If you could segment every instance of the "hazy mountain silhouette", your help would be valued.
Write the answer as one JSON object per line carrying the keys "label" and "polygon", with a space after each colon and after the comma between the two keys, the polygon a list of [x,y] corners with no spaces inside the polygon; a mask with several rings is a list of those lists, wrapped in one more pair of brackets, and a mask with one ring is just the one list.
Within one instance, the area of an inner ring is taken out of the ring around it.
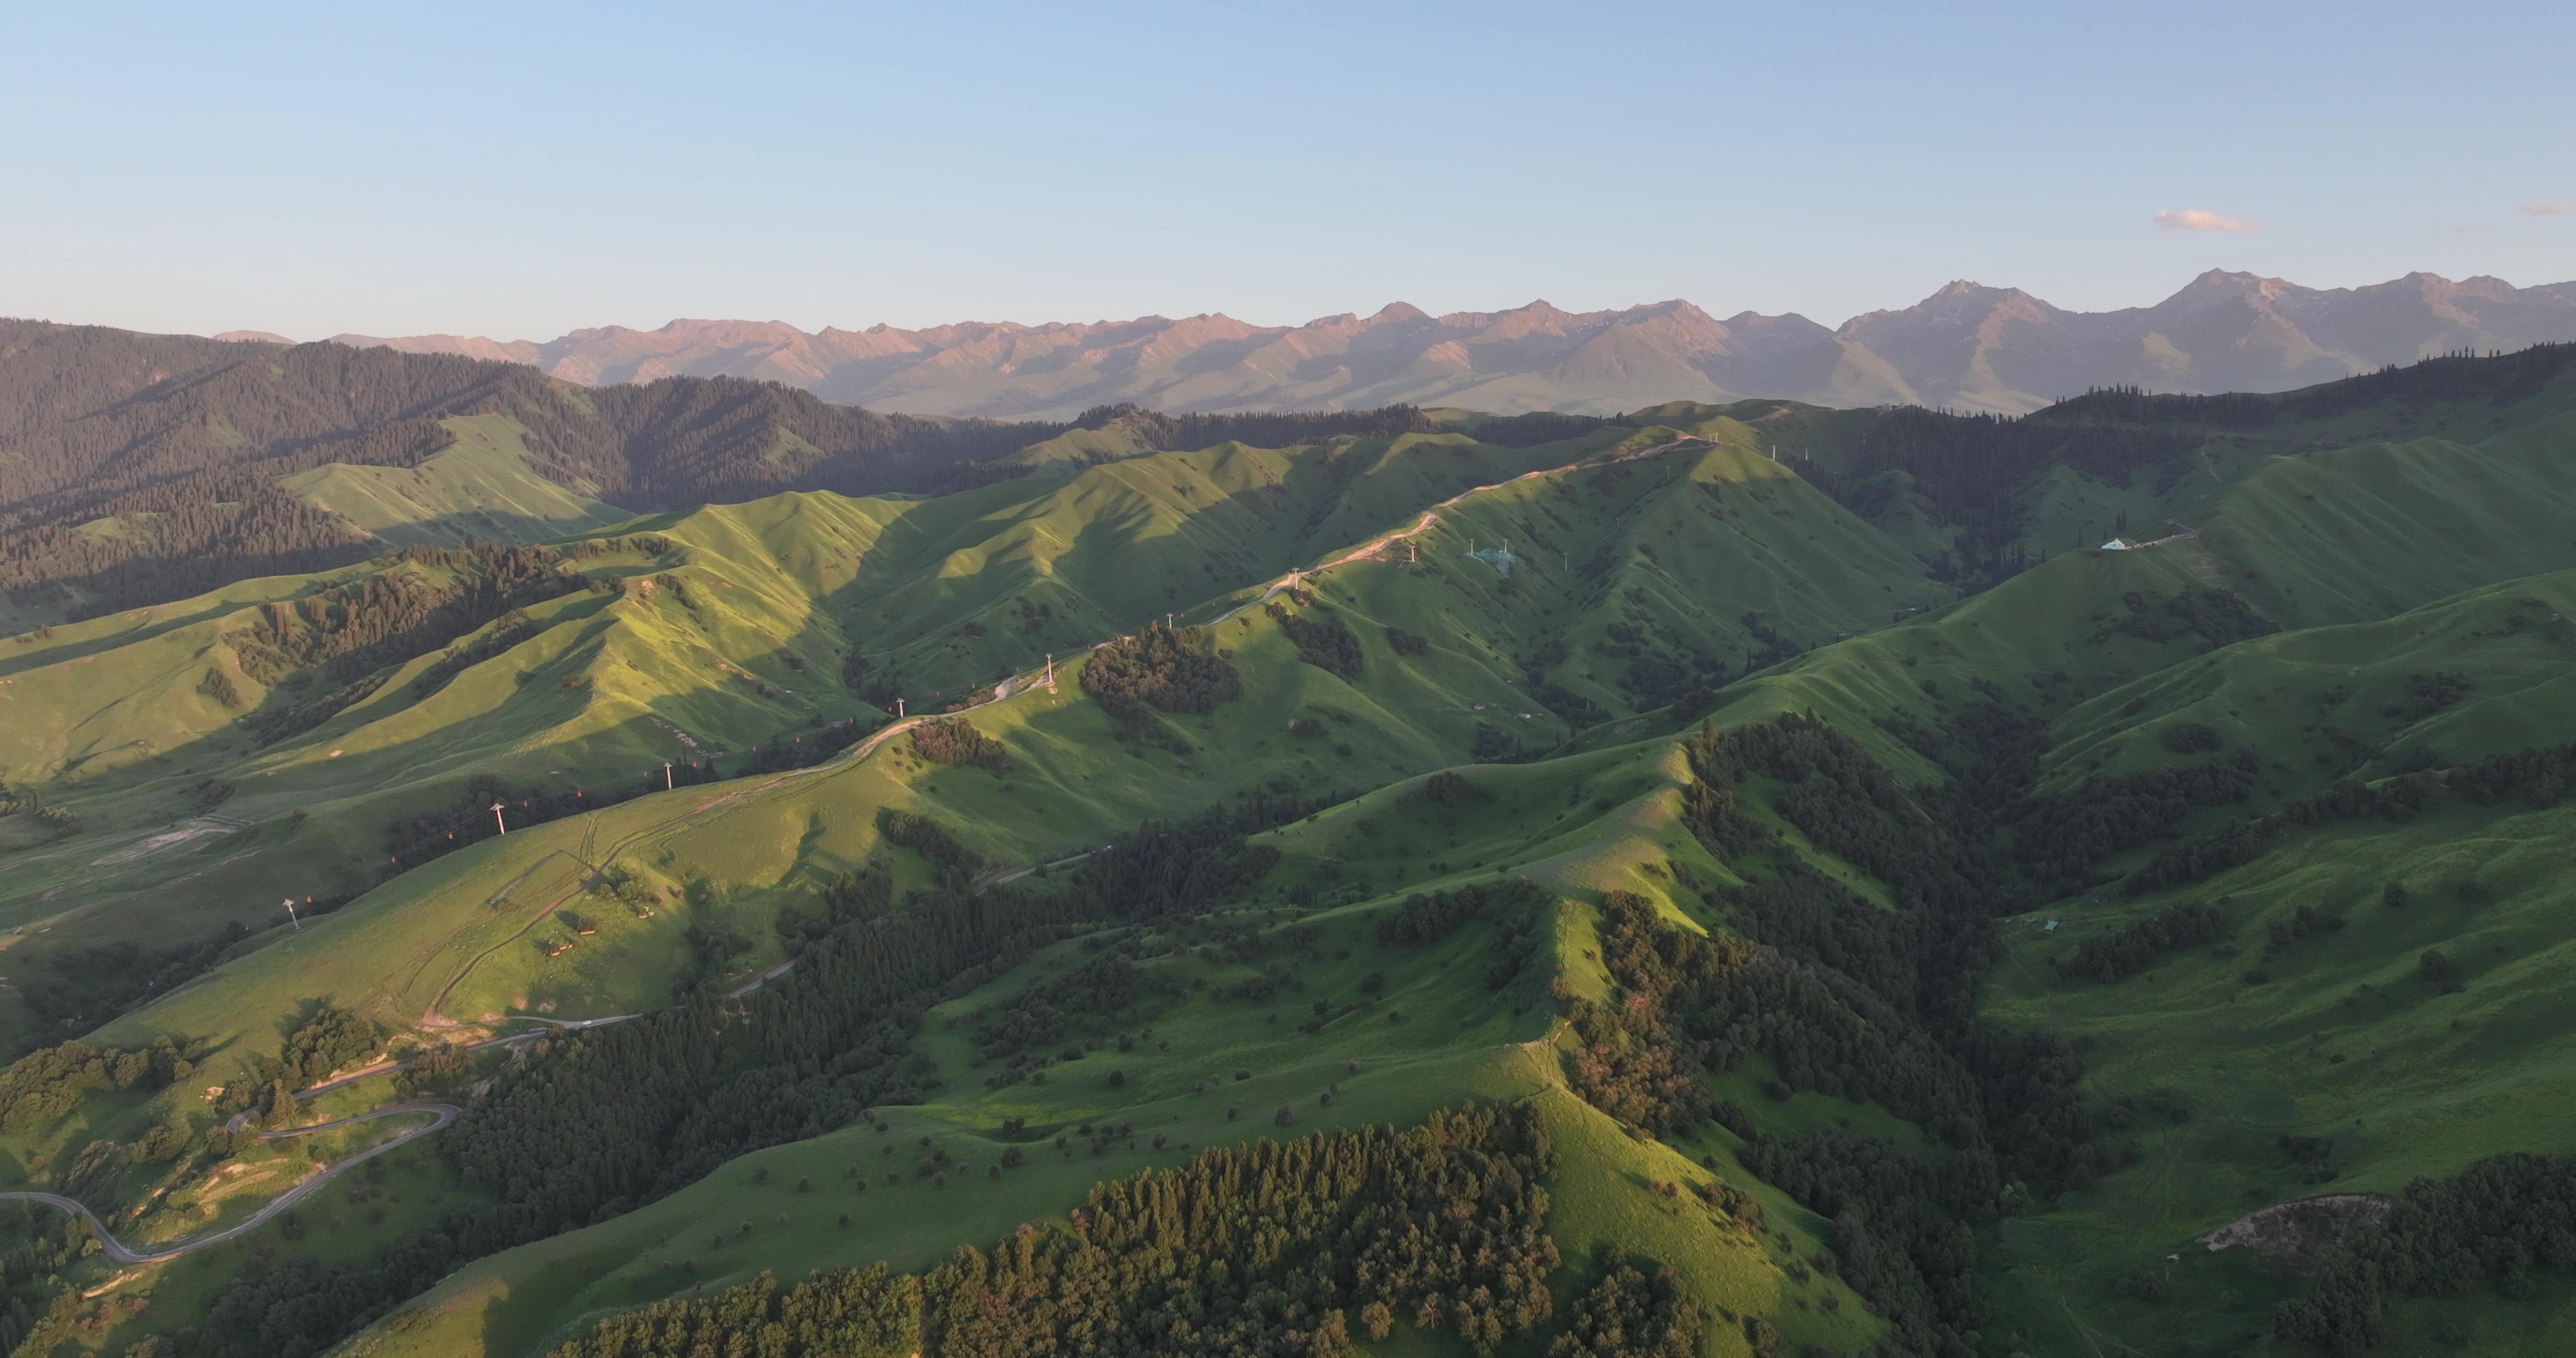
{"label": "hazy mountain silhouette", "polygon": [[1907,403],[2020,413],[2095,386],[2123,384],[2173,392],[2282,391],[2447,351],[2504,349],[2576,337],[2576,282],[2520,288],[2490,276],[2453,281],[2424,272],[2365,288],[2319,290],[2251,274],[2210,270],[2157,305],[2098,313],[2066,311],[2021,291],[1956,281],[1906,309],[1867,312],[1832,330],[1800,315],[1713,317],[1685,300],[1572,314],[1540,301],[1507,310],[1433,316],[1405,303],[1283,327],[1254,325],[1220,314],[1076,324],[961,323],[930,328],[802,331],[780,321],[676,320],[656,330],[593,327],[540,343],[437,334],[390,339],[342,334],[335,341],[530,363],[557,377],[592,385],[727,374],[802,386],[830,401],[917,414],[1061,419],[1097,403],[1132,401],[1171,412],[1356,408],[1399,402],[1511,412],[1549,409],[1603,414],[1668,400],[1777,396],[1844,406]]}

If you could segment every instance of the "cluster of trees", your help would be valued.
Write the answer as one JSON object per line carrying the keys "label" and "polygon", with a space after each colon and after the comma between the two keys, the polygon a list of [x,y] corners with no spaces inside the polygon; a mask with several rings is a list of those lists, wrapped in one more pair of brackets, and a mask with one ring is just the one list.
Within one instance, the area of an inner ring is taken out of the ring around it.
{"label": "cluster of trees", "polygon": [[2083,417],[2076,410],[2049,418],[1962,414],[1900,406],[1872,424],[1838,471],[1804,458],[1794,465],[1801,476],[1862,517],[1878,521],[1909,500],[1940,526],[1957,529],[1952,575],[1987,584],[2026,568],[2028,559],[2013,544],[2029,525],[2032,484],[2054,466],[2071,466],[2117,484],[2126,484],[2138,469],[2176,458],[2204,439],[2198,430]]}
{"label": "cluster of trees", "polygon": [[[21,604],[60,609],[67,620],[82,620],[184,597],[247,578],[326,571],[366,559],[380,544],[340,516],[305,503],[265,476],[246,472],[218,472],[111,496],[84,498],[77,509],[51,513],[31,507],[1,513],[0,540],[0,587]],[[107,517],[119,521],[117,533],[82,532],[80,525]]]}
{"label": "cluster of trees", "polygon": [[2556,804],[2576,774],[2576,743],[2551,747],[2534,747],[2490,756],[2470,765],[2444,769],[2424,769],[2371,783],[2339,783],[2310,797],[2285,802],[2272,814],[2221,826],[2189,838],[2157,854],[2122,884],[2124,894],[2138,895],[2194,881],[2254,861],[2276,839],[2294,829],[2377,818],[2399,823],[2411,822],[2445,796],[2483,805],[2517,796],[2538,810]]}
{"label": "cluster of trees", "polygon": [[[1371,1127],[1206,1151],[1182,1166],[1097,1185],[1062,1225],[1024,1226],[988,1251],[962,1249],[951,1260],[909,1278],[874,1269],[823,1273],[783,1293],[767,1278],[707,1298],[671,1302],[603,1322],[551,1358],[690,1358],[709,1353],[756,1352],[781,1358],[919,1353],[927,1358],[1007,1358],[1047,1352],[1186,1353],[1225,1358],[1359,1358],[1359,1335],[1384,1339],[1397,1316],[1455,1331],[1479,1354],[1545,1326],[1555,1306],[1545,1280],[1560,1258],[1543,1230],[1553,1154],[1534,1110],[1468,1106],[1408,1130]],[[1660,1350],[1603,1346],[1632,1315],[1668,1330],[1691,1325],[1682,1303],[1649,1281],[1625,1282],[1594,1288],[1581,1311],[1586,1355],[1659,1354]]]}
{"label": "cluster of trees", "polygon": [[2383,707],[2383,714],[2409,723],[2421,720],[2457,703],[2475,686],[2468,676],[2446,672],[2409,674],[2402,696]]}
{"label": "cluster of trees", "polygon": [[1123,724],[1134,727],[1149,720],[1151,711],[1206,713],[1242,695],[1241,677],[1228,660],[1216,654],[1202,629],[1149,623],[1135,636],[1096,647],[1082,669],[1081,687]]}
{"label": "cluster of trees", "polygon": [[1006,1069],[985,1081],[994,1088],[1018,1082],[1028,1070],[1050,1064],[1051,1049],[1073,1038],[1062,1056],[1078,1060],[1086,1049],[1099,1045],[1118,1019],[1149,993],[1177,997],[1185,993],[1181,984],[1139,968],[1125,955],[1113,954],[1096,958],[1066,974],[1029,985],[998,1005],[998,1013],[978,1012],[971,1040],[975,1043],[978,1062],[1006,1061]]}
{"label": "cluster of trees", "polygon": [[1152,923],[1201,912],[1211,904],[1250,891],[1277,862],[1281,852],[1272,845],[1250,843],[1249,836],[1319,811],[1339,798],[1303,799],[1292,788],[1274,784],[1249,791],[1234,806],[1181,822],[1149,822],[1079,864],[1059,892],[1070,910],[1082,918]]}
{"label": "cluster of trees", "polygon": [[2244,804],[2261,773],[2258,757],[2248,751],[2189,765],[2115,776],[2093,775],[2063,794],[2030,796],[2014,829],[2013,856],[2043,899],[2058,899],[2101,883],[2095,867],[2105,858],[2168,838],[2196,811]]}
{"label": "cluster of trees", "polygon": [[1130,403],[1092,406],[1076,418],[1075,427],[1097,431],[1115,426],[1147,447],[1162,451],[1194,450],[1232,441],[1270,449],[1313,443],[1337,436],[1391,439],[1407,433],[1428,433],[1440,427],[1417,407],[1403,404],[1355,411],[1195,413],[1168,414]]}
{"label": "cluster of trees", "polygon": [[909,744],[915,756],[929,762],[947,765],[980,767],[997,774],[1007,773],[1008,763],[1004,748],[1000,742],[982,733],[964,716],[929,719],[912,729]]}
{"label": "cluster of trees", "polygon": [[150,1048],[129,1050],[93,1047],[74,1040],[28,1054],[0,1073],[0,1130],[17,1131],[54,1121],[70,1111],[88,1091],[102,1087],[123,1090],[159,1088],[194,1071],[188,1053],[166,1038]]}
{"label": "cluster of trees", "polygon": [[[2343,915],[2330,911],[2322,911],[2309,904],[2301,904],[2286,917],[2267,921],[2265,928],[2265,941],[2259,958],[2266,963],[2277,961],[2294,945],[2311,937],[2341,930],[2345,924]],[[2262,979],[2258,972],[2253,979]]]}
{"label": "cluster of trees", "polygon": [[2162,742],[2168,750],[2179,754],[2212,753],[2221,748],[2221,736],[2217,729],[2204,723],[2186,721],[2175,723],[2165,728],[2162,734]]}
{"label": "cluster of trees", "polygon": [[1518,911],[1503,916],[1489,951],[1487,969],[1482,977],[1489,991],[1505,991],[1523,976],[1545,942],[1551,902],[1545,894],[1533,890]]}
{"label": "cluster of trees", "polygon": [[[1607,1005],[1576,1001],[1569,1018],[1581,1045],[1569,1063],[1572,1087],[1595,1106],[1655,1133],[1684,1132],[1724,1114],[1754,1139],[1747,1166],[1837,1221],[1835,1248],[1846,1278],[1894,1323],[1906,1352],[1972,1354],[1985,1312],[1975,1274],[1974,1226],[2001,1211],[2010,1181],[2044,1194],[2084,1184],[2117,1162],[2075,1089],[2080,1070],[2066,1044],[2045,1034],[1995,1030],[1976,1021],[1975,992],[2002,953],[1991,912],[2017,898],[2008,861],[1983,834],[2000,818],[1995,810],[1919,801],[1846,737],[1814,718],[1793,716],[1722,732],[1705,727],[1685,745],[1698,785],[1685,794],[1684,823],[1744,881],[1704,893],[1731,929],[1704,935],[1673,929],[1650,901],[1616,892],[1602,904],[1600,957],[1618,990]],[[1838,1136],[1768,1137],[1741,1110],[1717,1106],[1708,1082],[1760,1051],[1778,1067],[1775,1096],[1806,1088],[1882,1104],[1956,1148],[1944,1161],[1919,1160],[1872,1141]],[[1816,847],[1863,868],[1896,897],[1891,912],[1816,871],[1742,805],[1740,787],[1754,779],[1777,780],[1779,813]],[[1962,777],[1948,796],[2017,792],[2009,778]]]}
{"label": "cluster of trees", "polygon": [[0,818],[25,816],[57,834],[68,833],[77,827],[79,820],[78,814],[63,806],[47,804],[41,792],[29,787],[0,783]]}
{"label": "cluster of trees", "polygon": [[[588,584],[584,577],[556,569],[560,556],[550,548],[477,544],[459,548],[413,546],[384,559],[386,570],[294,600],[263,604],[252,626],[223,634],[245,675],[272,687],[307,669],[319,668],[331,680],[343,683],[440,648],[531,604],[579,590]],[[412,564],[449,573],[447,582],[398,568]]]}
{"label": "cluster of trees", "polygon": [[843,654],[840,678],[844,686],[859,694],[873,705],[891,712],[904,692],[904,680],[899,667],[891,666],[882,669],[859,651],[852,649]]}
{"label": "cluster of trees", "polygon": [[1637,425],[1633,417],[1623,416],[1606,418],[1545,411],[1533,411],[1511,416],[1493,416],[1480,419],[1472,427],[1472,434],[1478,441],[1499,446],[1526,447],[1577,438],[1607,427]]}
{"label": "cluster of trees", "polygon": [[[335,362],[357,352],[318,345],[313,360],[271,366],[260,361],[275,350],[189,338],[13,321],[0,323],[0,443],[15,454],[0,472],[0,585],[27,602],[62,604],[68,584],[90,597],[69,613],[80,618],[186,595],[251,575],[325,569],[363,558],[375,545],[345,520],[306,505],[275,485],[276,477],[335,461],[412,466],[451,440],[421,409],[474,364],[459,360]],[[126,532],[84,533],[80,524],[116,516]]]}
{"label": "cluster of trees", "polygon": [[0,1205],[0,1352],[51,1353],[88,1333],[95,1334],[131,1313],[113,1296],[93,1309],[80,1297],[78,1284],[66,1280],[77,1262],[97,1248],[86,1224],[46,1206],[26,1201]]}
{"label": "cluster of trees", "polygon": [[2205,901],[2179,902],[2112,932],[2084,940],[2069,957],[2057,962],[2061,974],[2109,983],[2145,970],[2170,953],[2213,944],[2223,936],[2223,923],[2216,909]]}
{"label": "cluster of trees", "polygon": [[390,676],[380,672],[322,692],[319,696],[299,699],[298,693],[310,691],[304,684],[277,690],[259,708],[236,719],[235,725],[259,744],[267,745],[290,739],[318,727],[379,691]]}
{"label": "cluster of trees", "polygon": [[1329,611],[1315,608],[1303,613],[1294,612],[1274,604],[1265,606],[1292,643],[1298,647],[1298,659],[1348,681],[1356,681],[1362,670],[1363,654],[1358,638],[1340,618]]}
{"label": "cluster of trees", "polygon": [[[2547,344],[2499,355],[2452,354],[2281,395],[2150,395],[2132,386],[2097,389],[2018,419],[1901,407],[1882,416],[1836,468],[1803,458],[1794,463],[1800,474],[1846,507],[1875,522],[1908,502],[1957,533],[1953,555],[1936,565],[1935,575],[1989,584],[2028,566],[2028,555],[2012,545],[2029,528],[2038,480],[2054,467],[2068,466],[2115,484],[2128,484],[2142,468],[2166,467],[2218,432],[2265,428],[2279,421],[2326,418],[2381,401],[2487,397],[2501,405],[2525,399],[2576,360],[2576,344]],[[2224,632],[2262,624],[2240,605],[2210,610],[2187,605],[2183,628],[2225,645]]]}
{"label": "cluster of trees", "polygon": [[2033,416],[2048,422],[2065,421],[2081,424],[2173,425],[2219,429],[2259,429],[2273,424],[2283,405],[2278,397],[2256,393],[2186,394],[2151,394],[2134,384],[2089,388],[2084,394],[2059,401]]}
{"label": "cluster of trees", "polygon": [[1407,806],[1435,806],[1445,810],[1472,805],[1493,803],[1497,795],[1478,780],[1453,771],[1443,771],[1429,776],[1419,785],[1398,797],[1399,804]]}
{"label": "cluster of trees", "polygon": [[59,1033],[87,1031],[157,995],[162,994],[211,968],[231,946],[251,936],[252,930],[239,922],[227,922],[199,940],[156,951],[130,939],[30,956],[17,967],[15,982],[21,1001],[37,1021]]}
{"label": "cluster of trees", "polygon": [[1418,946],[1444,938],[1469,922],[1509,910],[1526,911],[1543,893],[1524,877],[1508,881],[1480,882],[1448,890],[1406,896],[1394,909],[1382,913],[1375,930],[1378,941],[1393,946]]}
{"label": "cluster of trees", "polygon": [[1997,685],[1977,680],[1981,701],[1955,714],[1944,731],[1935,732],[1902,717],[1880,717],[1876,722],[1911,748],[1942,766],[1948,781],[1938,789],[1921,789],[1915,797],[1960,843],[1992,852],[1997,860],[1992,913],[2010,914],[2111,881],[2097,869],[2104,858],[2171,837],[2196,811],[2243,804],[2261,774],[2253,752],[2128,775],[2093,775],[2062,794],[2038,790],[2047,735],[2043,724],[2006,706]]}
{"label": "cluster of trees", "polygon": [[[1697,1358],[1706,1321],[1676,1273],[1668,1267],[1642,1268],[1615,1244],[1603,1251],[1596,1280],[1573,1300],[1566,1323],[1546,1349],[1546,1358]],[[1777,1352],[1776,1334],[1769,1353],[1758,1347],[1753,1351],[1762,1358]]]}
{"label": "cluster of trees", "polygon": [[2300,418],[2325,418],[2383,400],[2418,401],[2455,400],[2483,397],[2502,407],[2535,395],[2551,380],[2576,362],[2576,343],[2551,342],[2501,354],[2462,350],[2426,357],[2406,366],[2389,365],[2367,374],[2270,398]]}
{"label": "cluster of trees", "polygon": [[2093,635],[2098,642],[2117,632],[2157,644],[2174,640],[2177,633],[2200,636],[2206,651],[2280,630],[2233,592],[2212,587],[2186,590],[2166,600],[2160,612],[2152,608],[2147,596],[2135,590],[2124,594],[2125,614],[2108,622]]}
{"label": "cluster of trees", "polygon": [[918,1351],[922,1306],[920,1278],[895,1274],[882,1264],[818,1271],[793,1287],[781,1288],[770,1273],[712,1296],[667,1300],[599,1322],[584,1336],[553,1349],[548,1358],[693,1358],[738,1352],[766,1358],[909,1358]]}
{"label": "cluster of trees", "polygon": [[1476,723],[1471,744],[1471,758],[1477,763],[1511,763],[1537,757],[1537,752],[1525,750],[1517,733],[1504,731],[1480,720]]}
{"label": "cluster of trees", "polygon": [[[869,731],[854,717],[834,723],[778,735],[749,750],[731,776],[740,777],[811,767],[825,762],[859,742]],[[716,780],[711,759],[707,781]]]}
{"label": "cluster of trees", "polygon": [[322,1082],[333,1072],[381,1050],[385,1033],[379,1025],[325,1000],[314,1000],[308,1013],[286,1037],[279,1058],[285,1077],[299,1090]]}
{"label": "cluster of trees", "polygon": [[958,841],[946,828],[928,816],[888,806],[880,807],[876,822],[880,833],[888,842],[915,852],[934,866],[943,889],[963,892],[985,865],[981,856]]}
{"label": "cluster of trees", "polygon": [[2362,1224],[2329,1247],[2313,1273],[2305,1294],[2276,1307],[2273,1330],[2284,1339],[2343,1358],[2368,1352],[2386,1338],[2388,1301],[2398,1295],[2449,1297],[2487,1286],[2509,1298],[2564,1294],[2567,1282],[2550,1277],[2576,1271],[2576,1156],[2512,1154],[2480,1160],[2452,1178],[2417,1180],[2406,1187],[2379,1222]]}
{"label": "cluster of trees", "polygon": [[1976,1358],[1987,1309],[1977,1270],[1979,1248],[1975,1232],[1996,1220],[2007,1183],[1994,1156],[1971,1148],[1938,1162],[1906,1155],[1884,1141],[1836,1131],[1787,1140],[1764,1132],[1738,1155],[1745,1167],[1830,1221],[1829,1244],[1834,1271],[1890,1323],[1892,1351],[1927,1358]]}

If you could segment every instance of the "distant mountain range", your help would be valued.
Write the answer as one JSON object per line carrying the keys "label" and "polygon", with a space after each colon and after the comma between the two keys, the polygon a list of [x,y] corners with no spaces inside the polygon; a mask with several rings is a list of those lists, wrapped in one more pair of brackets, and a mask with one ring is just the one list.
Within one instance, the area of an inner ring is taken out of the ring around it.
{"label": "distant mountain range", "polygon": [[[2282,391],[2457,349],[2492,350],[2576,339],[2576,282],[2521,288],[2488,276],[2456,281],[2423,272],[2363,288],[2319,290],[2249,274],[2210,270],[2157,305],[2097,313],[2066,311],[2019,290],[1956,281],[1909,308],[1868,312],[1831,329],[1799,315],[1713,317],[1685,300],[1573,314],[1539,301],[1512,310],[1431,315],[1403,303],[1289,327],[1254,325],[1220,314],[1079,324],[963,323],[913,331],[887,327],[807,333],[782,322],[676,320],[656,330],[587,328],[544,343],[446,335],[331,337],[341,343],[530,363],[559,378],[596,386],[678,375],[760,378],[809,389],[827,401],[923,415],[1062,420],[1098,403],[1135,402],[1170,412],[1365,408],[1399,402],[1507,412],[1550,410],[1606,414],[1679,398],[1714,402],[1765,395],[1847,407],[1905,403],[2017,414],[2096,386],[2133,385],[2160,392]],[[278,339],[262,333],[231,332],[221,339]]]}

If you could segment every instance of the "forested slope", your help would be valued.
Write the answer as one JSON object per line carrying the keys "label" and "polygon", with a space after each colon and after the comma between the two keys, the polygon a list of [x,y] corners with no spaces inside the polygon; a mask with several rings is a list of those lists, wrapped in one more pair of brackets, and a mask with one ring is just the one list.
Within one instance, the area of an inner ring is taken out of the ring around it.
{"label": "forested slope", "polygon": [[[414,1097],[455,1101],[455,1124],[335,1181],[254,1236],[107,1280],[100,1262],[7,1273],[27,1351],[419,1355],[1023,1352],[1869,1354],[2540,1352],[2566,1324],[2564,1060],[2567,576],[2531,519],[2567,464],[2567,375],[2544,354],[2420,367],[2254,403],[2096,395],[2015,424],[1745,403],[1506,431],[1463,420],[1180,450],[1135,412],[1109,413],[1037,475],[926,498],[797,493],[657,514],[538,547],[429,548],[0,646],[0,702],[78,718],[11,729],[11,977],[28,1035],[80,1035],[0,1074],[0,1140],[22,1181],[91,1202],[127,1240],[184,1240],[361,1148],[367,1124],[300,1145],[249,1137]],[[288,874],[339,857],[353,878],[346,905],[252,932]],[[2046,545],[2089,513],[2183,521],[2117,550]],[[42,1218],[13,1229],[25,1260],[58,1259],[63,1238]],[[2492,554],[2445,552],[2461,522],[2513,539]],[[871,739],[893,697],[923,722]]]}

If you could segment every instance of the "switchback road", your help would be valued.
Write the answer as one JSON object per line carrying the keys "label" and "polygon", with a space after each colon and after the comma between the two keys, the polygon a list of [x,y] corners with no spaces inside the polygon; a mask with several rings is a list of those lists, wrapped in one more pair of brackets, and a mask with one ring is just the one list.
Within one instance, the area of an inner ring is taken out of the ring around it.
{"label": "switchback road", "polygon": [[88,1221],[108,1257],[120,1264],[152,1263],[169,1260],[247,1233],[322,1188],[346,1170],[451,1124],[462,1111],[454,1105],[434,1102],[415,1102],[390,1105],[362,1114],[305,1127],[262,1133],[262,1140],[284,1139],[391,1116],[419,1113],[435,1114],[433,1121],[352,1156],[291,1187],[243,1221],[222,1230],[180,1242],[137,1249],[118,1240],[99,1217],[79,1201],[57,1194],[35,1191],[0,1192],[0,1200],[36,1201]]}

